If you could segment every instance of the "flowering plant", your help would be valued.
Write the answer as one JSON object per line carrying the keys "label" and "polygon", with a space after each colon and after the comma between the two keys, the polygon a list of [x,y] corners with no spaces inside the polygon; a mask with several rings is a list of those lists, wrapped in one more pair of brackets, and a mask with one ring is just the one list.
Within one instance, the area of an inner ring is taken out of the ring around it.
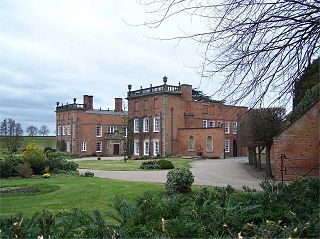
{"label": "flowering plant", "polygon": [[46,173],[42,175],[44,179],[45,178],[50,178],[51,175],[48,173]]}

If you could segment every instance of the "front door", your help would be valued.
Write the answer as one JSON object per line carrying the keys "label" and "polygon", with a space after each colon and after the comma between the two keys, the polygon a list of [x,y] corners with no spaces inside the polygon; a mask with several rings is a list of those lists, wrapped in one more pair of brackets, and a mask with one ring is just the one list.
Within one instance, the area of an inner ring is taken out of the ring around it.
{"label": "front door", "polygon": [[114,155],[119,155],[120,153],[120,145],[118,144],[114,144],[113,151]]}
{"label": "front door", "polygon": [[237,141],[235,140],[233,140],[233,157],[237,157],[238,156],[238,152]]}

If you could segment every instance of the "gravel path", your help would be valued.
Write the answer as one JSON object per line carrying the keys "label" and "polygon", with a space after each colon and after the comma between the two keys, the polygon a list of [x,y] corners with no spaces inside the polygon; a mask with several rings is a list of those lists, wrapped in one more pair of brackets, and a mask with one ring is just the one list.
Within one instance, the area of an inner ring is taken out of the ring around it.
{"label": "gravel path", "polygon": [[[198,185],[219,186],[224,186],[231,185],[237,189],[241,189],[243,185],[245,185],[251,188],[260,189],[259,183],[264,179],[263,174],[256,171],[249,166],[247,158],[236,158],[232,159],[203,160],[193,162],[191,170],[195,178],[194,184]],[[88,171],[94,172],[96,177],[115,179],[134,181],[156,182],[165,183],[168,170],[154,171],[113,171],[91,170]],[[86,169],[79,169],[80,173],[87,171]]]}

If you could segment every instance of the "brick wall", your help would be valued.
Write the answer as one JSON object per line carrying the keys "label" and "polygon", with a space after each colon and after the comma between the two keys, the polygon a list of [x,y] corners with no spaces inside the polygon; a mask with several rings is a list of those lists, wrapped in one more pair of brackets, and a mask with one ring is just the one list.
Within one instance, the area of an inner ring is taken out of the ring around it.
{"label": "brick wall", "polygon": [[[288,159],[284,161],[287,171],[287,175],[284,176],[284,180],[290,180],[296,177],[290,174],[297,174],[297,170],[301,173],[306,173],[311,170],[312,170],[309,176],[319,176],[319,147],[320,143],[319,138],[319,121],[320,101],[317,104],[299,119],[295,122],[279,136],[273,140],[272,155],[272,158],[274,165],[274,174],[277,180],[281,180],[281,155],[284,154]],[[296,170],[292,167],[293,166],[298,169]]]}

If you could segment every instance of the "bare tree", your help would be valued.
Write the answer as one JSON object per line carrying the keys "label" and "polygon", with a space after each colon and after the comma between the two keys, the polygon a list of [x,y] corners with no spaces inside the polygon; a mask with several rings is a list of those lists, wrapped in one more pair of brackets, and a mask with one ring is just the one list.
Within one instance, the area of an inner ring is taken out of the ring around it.
{"label": "bare tree", "polygon": [[47,136],[49,133],[50,132],[47,126],[46,125],[42,125],[38,131],[39,135],[43,136]]}
{"label": "bare tree", "polygon": [[28,136],[32,136],[32,137],[37,135],[38,134],[38,130],[37,127],[36,127],[32,125],[30,126],[28,126],[26,130],[26,134],[27,132]]}
{"label": "bare tree", "polygon": [[199,32],[187,32],[186,28],[182,34],[166,38],[166,40],[178,40],[191,39],[197,42],[203,49],[201,53],[203,57],[202,68],[202,77],[211,79],[215,78],[217,73],[222,73],[225,77],[218,92],[223,93],[224,97],[232,103],[238,102],[246,98],[251,98],[251,105],[262,103],[266,95],[271,91],[274,102],[282,99],[283,103],[287,103],[291,95],[294,82],[302,73],[305,67],[311,63],[312,58],[319,56],[320,42],[320,0],[276,0],[272,1],[262,0],[227,0],[221,1],[213,0],[142,0],[140,2],[151,16],[145,23],[141,24],[151,28],[157,28],[170,18],[176,15],[186,15],[192,18],[198,18],[205,23],[206,29]]}
{"label": "bare tree", "polygon": [[23,131],[21,127],[20,123],[16,123],[14,119],[8,118],[10,119],[5,119],[1,122],[0,127],[0,138],[1,146],[6,149],[7,149],[8,153],[11,154],[17,151],[22,142],[22,139]]}

